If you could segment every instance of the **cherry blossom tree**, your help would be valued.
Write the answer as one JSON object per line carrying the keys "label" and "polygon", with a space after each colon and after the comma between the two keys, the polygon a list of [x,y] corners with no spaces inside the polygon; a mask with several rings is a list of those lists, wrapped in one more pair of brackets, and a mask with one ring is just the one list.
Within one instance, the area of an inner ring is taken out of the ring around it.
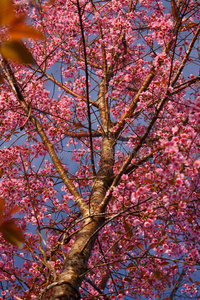
{"label": "cherry blossom tree", "polygon": [[[198,73],[199,55],[198,42],[200,30],[199,19],[199,4],[197,0],[172,0],[168,1],[138,0],[56,0],[47,2],[39,0],[29,2],[15,1],[16,14],[28,14],[30,25],[43,35],[44,39],[24,41],[33,58],[24,65],[9,60],[4,51],[0,61],[0,67],[2,80],[0,94],[0,131],[1,139],[0,162],[0,195],[1,221],[11,217],[10,228],[5,228],[1,240],[0,280],[1,292],[0,299],[49,299],[53,300],[76,299],[182,299],[189,297],[197,298],[199,286],[200,246],[199,228],[200,224],[200,95],[198,90],[200,78]],[[1,26],[2,41],[7,37],[6,27]],[[15,224],[23,232],[24,238],[14,229]],[[21,248],[15,247],[23,241]]]}

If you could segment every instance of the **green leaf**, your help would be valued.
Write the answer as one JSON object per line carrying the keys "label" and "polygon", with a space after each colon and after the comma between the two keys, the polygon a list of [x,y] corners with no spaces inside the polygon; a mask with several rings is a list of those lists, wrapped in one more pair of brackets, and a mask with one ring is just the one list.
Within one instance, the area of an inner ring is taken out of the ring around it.
{"label": "green leaf", "polygon": [[0,49],[0,52],[3,57],[3,58],[8,59],[15,62],[25,64],[35,64],[35,62],[32,56],[32,55],[22,42],[20,41],[8,40],[10,41],[6,41]]}

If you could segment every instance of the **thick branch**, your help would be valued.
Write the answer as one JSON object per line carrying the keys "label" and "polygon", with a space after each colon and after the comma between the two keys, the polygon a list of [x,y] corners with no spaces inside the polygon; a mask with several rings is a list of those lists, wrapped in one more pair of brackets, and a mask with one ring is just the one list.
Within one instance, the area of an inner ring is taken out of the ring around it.
{"label": "thick branch", "polygon": [[[67,51],[78,61],[84,61],[84,58],[81,57],[75,53],[68,49]],[[87,59],[87,64],[91,66],[92,67],[96,68],[97,69],[101,69],[103,68],[99,65],[98,65],[95,63]]]}
{"label": "thick branch", "polygon": [[[167,100],[170,93],[167,91],[165,96],[163,98],[158,105],[154,114],[145,131],[145,132],[134,149],[130,154],[120,169],[111,186],[109,190],[112,192],[113,187],[117,185],[119,182],[122,176],[128,167],[132,160],[140,149],[156,121],[164,105]],[[175,85],[183,69],[191,51],[194,44],[198,36],[200,30],[200,26],[199,24],[198,28],[195,33],[186,53],[178,70],[172,81],[171,86]],[[110,198],[110,195],[106,195],[101,205],[101,209],[106,206]],[[152,74],[152,79],[154,76],[154,74]],[[119,124],[122,121],[120,120]],[[148,80],[144,81],[147,82],[147,81]]]}
{"label": "thick branch", "polygon": [[[109,269],[109,267],[107,267],[107,268],[102,276],[101,283],[100,281],[99,288],[100,290],[104,290],[107,284],[108,279],[110,278],[111,272]],[[112,257],[113,256],[115,255],[119,248],[118,242],[115,242],[113,245],[111,253]]]}
{"label": "thick branch", "polygon": [[[138,161],[138,162],[131,164],[127,167],[125,172],[123,173],[127,174],[131,172],[136,169],[145,162],[152,158],[153,158],[153,153],[150,153],[148,154]],[[158,149],[157,150],[158,152]]]}
{"label": "thick branch", "polygon": [[[90,136],[90,132],[89,131],[85,131],[81,130],[82,131],[75,132],[69,131],[65,131],[65,136],[67,136],[75,138],[79,138],[88,137]],[[101,137],[102,135],[101,133],[97,131],[94,131],[91,133],[92,137]]]}
{"label": "thick branch", "polygon": [[172,88],[176,83],[186,63],[193,48],[194,44],[196,41],[199,35],[200,31],[200,23],[196,31],[197,32],[195,32],[191,42],[190,43],[190,44],[183,59],[179,68],[171,83]]}
{"label": "thick branch", "polygon": [[125,122],[126,119],[131,117],[132,114],[136,106],[140,96],[142,92],[144,92],[148,87],[153,79],[155,75],[155,69],[156,68],[152,67],[149,73],[149,74],[141,87],[131,103],[129,107],[129,110],[123,115],[121,119],[117,124],[117,128],[115,132],[115,133],[117,137],[122,129],[123,129]]}
{"label": "thick branch", "polygon": [[174,287],[170,295],[167,300],[173,300],[174,296],[176,292],[180,286],[182,280],[186,272],[184,269],[183,269]]}
{"label": "thick branch", "polygon": [[68,177],[60,161],[57,156],[55,151],[40,123],[39,122],[31,112],[20,90],[16,80],[8,63],[6,61],[6,66],[8,70],[8,73],[1,62],[0,64],[2,69],[16,97],[22,108],[25,112],[34,126],[40,137],[53,162],[56,169],[62,180],[70,192],[75,198],[76,202],[79,207],[80,211],[83,217],[86,213],[87,213],[88,209],[86,204],[82,198],[72,182]]}
{"label": "thick branch", "polygon": [[[117,137],[123,128],[125,123],[126,118],[130,118],[132,115],[136,106],[140,96],[142,92],[146,91],[156,74],[155,68],[156,67],[152,66],[147,77],[135,96],[131,103],[127,112],[123,115],[121,119],[117,124],[117,129],[115,130],[116,136]],[[164,53],[168,54],[172,45],[174,40],[173,39],[169,42],[168,42],[166,46],[163,50]],[[179,26],[180,21],[177,25],[176,23],[174,29],[174,34],[177,34]],[[173,78],[176,80],[173,82],[176,82],[178,77],[179,77],[180,73],[179,74],[177,78]],[[172,83],[171,86],[173,86]],[[180,65],[180,67],[179,70],[181,67]],[[185,65],[185,62],[184,63]]]}
{"label": "thick branch", "polygon": [[110,300],[110,298],[109,298],[102,292],[100,288],[95,285],[94,282],[93,282],[88,278],[85,277],[85,281],[89,283],[99,294],[100,295],[102,295],[103,296],[105,300]]}
{"label": "thick branch", "polygon": [[[112,191],[114,186],[116,186],[119,182],[121,178],[121,177],[124,173],[129,165],[130,165],[131,161],[136,155],[142,146],[152,128],[156,121],[160,112],[162,109],[165,103],[168,98],[168,92],[165,97],[161,100],[151,120],[144,133],[138,142],[138,143],[132,152],[131,152],[126,160],[120,169],[113,182],[109,190],[111,193]],[[101,209],[103,210],[106,206],[110,198],[110,196],[108,193],[101,204]]]}
{"label": "thick branch", "polygon": [[[156,121],[159,115],[159,114],[168,98],[169,93],[167,90],[166,94],[160,102],[157,107],[153,117],[152,118],[143,135],[134,149],[130,154],[122,166],[120,170],[114,180],[109,190],[112,192],[113,187],[117,185],[120,180],[121,177],[124,173],[128,167],[132,160],[140,149]],[[116,135],[117,136],[123,127],[125,122],[125,119],[129,117],[131,114],[137,102],[137,99],[139,99],[139,95],[142,91],[141,90],[145,90],[149,85],[155,75],[155,71],[153,66],[149,74],[140,90],[139,90],[137,94],[131,104],[130,107],[129,111],[123,115],[122,119],[118,122],[118,127],[116,133],[115,131]],[[175,85],[186,63],[191,52],[195,42],[199,34],[200,30],[200,23],[195,33],[186,53],[178,70],[171,83],[171,87]],[[110,195],[107,195],[103,201],[101,205],[101,208],[106,207],[107,204],[110,198]],[[166,46],[165,50],[166,52],[169,47],[170,46]]]}
{"label": "thick branch", "polygon": [[[57,80],[52,76],[51,76],[46,72],[45,72],[38,67],[38,68],[31,67],[34,71],[39,72],[48,79],[52,81],[55,84],[62,88],[63,90],[69,94],[70,94],[76,98],[80,98],[81,99],[85,102],[87,103],[87,98],[83,97],[83,96],[78,94],[67,87],[63,84]],[[98,105],[95,101],[89,100],[90,104],[91,104],[96,107],[98,107]]]}
{"label": "thick branch", "polygon": [[[84,221],[76,237],[74,244],[72,245],[70,253],[64,265],[63,270],[59,275],[59,285],[54,287],[51,300],[77,299],[77,292],[83,279],[81,275],[85,273],[88,260],[90,256],[93,246],[98,234],[98,229],[103,227],[104,221],[104,217],[101,215],[96,217],[95,215],[102,211],[98,210],[101,204],[111,183],[111,179],[113,175],[114,155],[114,137],[112,133],[108,131],[106,133],[106,128],[104,127],[105,131],[102,134],[101,161],[100,166],[93,184],[89,204],[89,216]],[[100,113],[101,121],[104,117],[104,100],[101,96],[102,89],[99,94],[100,99],[100,107],[102,107]],[[68,281],[74,287],[69,286]]]}
{"label": "thick branch", "polygon": [[199,81],[200,81],[200,76],[199,76],[195,77],[195,78],[188,81],[179,85],[180,86],[176,86],[171,94],[174,95],[172,94],[176,94],[181,91],[194,84]]}

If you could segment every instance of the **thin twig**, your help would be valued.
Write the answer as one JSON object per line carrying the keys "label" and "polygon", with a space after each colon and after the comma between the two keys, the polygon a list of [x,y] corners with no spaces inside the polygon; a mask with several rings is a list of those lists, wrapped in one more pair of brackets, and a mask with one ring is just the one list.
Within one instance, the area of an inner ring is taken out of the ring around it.
{"label": "thin twig", "polygon": [[88,122],[89,130],[90,149],[91,157],[91,161],[93,173],[94,176],[96,176],[96,173],[94,161],[94,154],[92,136],[91,118],[90,111],[89,92],[89,87],[88,70],[87,59],[86,46],[84,34],[84,30],[82,20],[81,13],[81,9],[79,4],[79,0],[77,0],[77,5],[79,18],[81,31],[82,39],[84,54],[85,69],[85,73],[86,81],[85,79],[86,89],[87,107]]}
{"label": "thin twig", "polygon": [[[45,146],[48,153],[51,158],[58,173],[63,182],[74,197],[82,215],[83,216],[85,216],[88,212],[88,207],[84,200],[81,196],[71,180],[70,180],[57,155],[55,151],[53,146],[49,140],[42,126],[40,123],[32,113],[30,113],[30,120],[41,138],[44,145]],[[2,62],[0,62],[0,65],[3,72],[10,85],[11,88],[16,98],[27,115],[29,114],[29,110],[28,106],[20,89],[13,73],[8,62],[5,61],[5,63],[7,70],[5,68]]]}

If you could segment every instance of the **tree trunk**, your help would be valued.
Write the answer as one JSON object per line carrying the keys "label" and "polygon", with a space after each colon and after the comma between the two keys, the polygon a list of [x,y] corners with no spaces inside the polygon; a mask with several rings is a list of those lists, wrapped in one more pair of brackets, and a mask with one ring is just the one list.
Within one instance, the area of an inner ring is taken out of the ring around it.
{"label": "tree trunk", "polygon": [[98,234],[98,230],[104,222],[104,217],[96,215],[104,213],[98,208],[106,194],[106,192],[111,184],[111,177],[113,176],[114,154],[114,135],[108,132],[107,135],[103,137],[101,155],[101,164],[92,188],[89,207],[88,214],[88,218],[85,219],[68,256],[64,264],[63,269],[58,278],[58,284],[53,289],[51,300],[71,300],[80,299],[79,288],[84,277],[83,275],[87,269],[87,263],[91,253],[93,246]]}

